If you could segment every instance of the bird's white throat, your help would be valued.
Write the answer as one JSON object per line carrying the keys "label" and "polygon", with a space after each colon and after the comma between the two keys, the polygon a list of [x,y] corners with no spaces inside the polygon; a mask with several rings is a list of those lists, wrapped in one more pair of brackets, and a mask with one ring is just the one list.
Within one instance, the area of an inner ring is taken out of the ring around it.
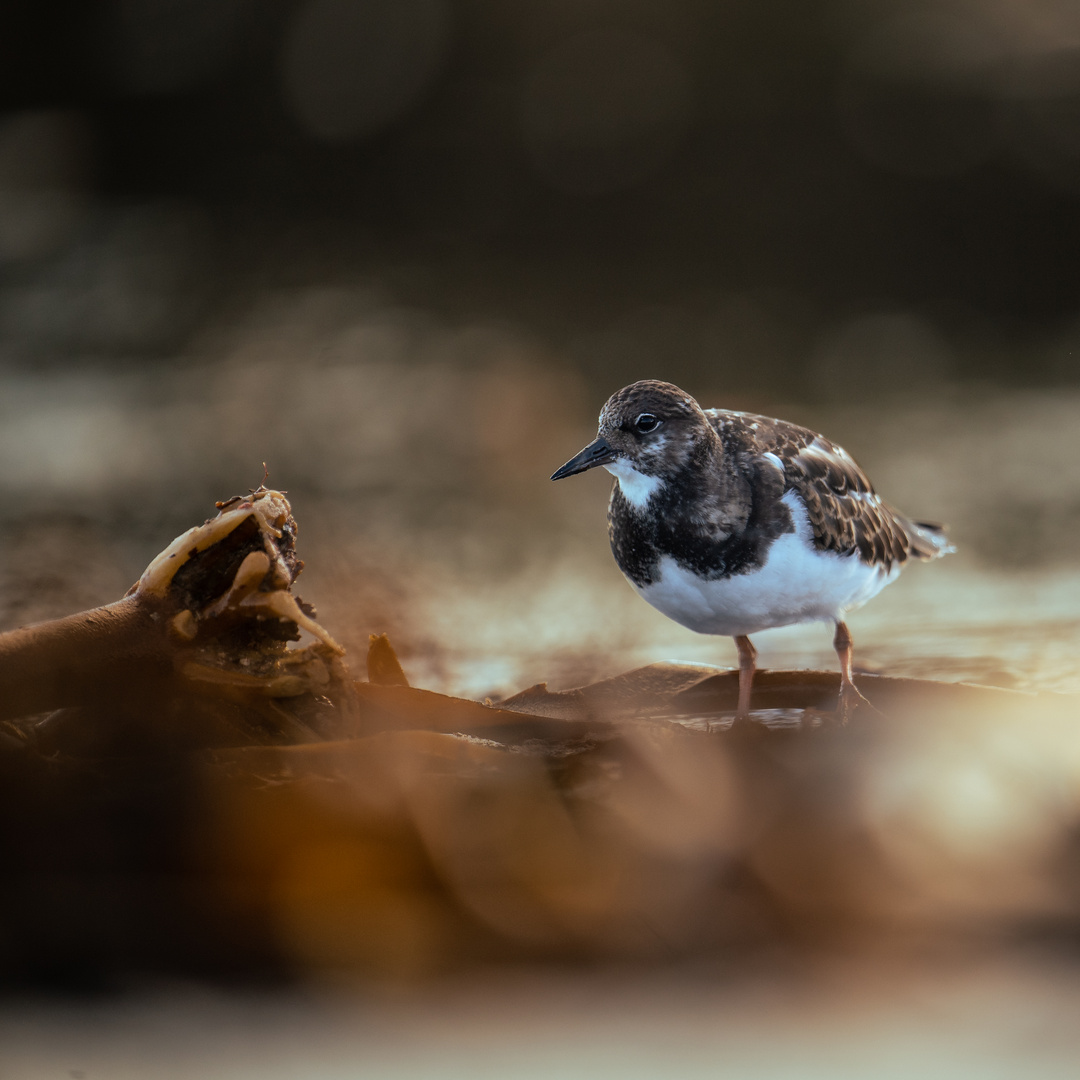
{"label": "bird's white throat", "polygon": [[635,509],[643,509],[662,484],[661,477],[647,475],[640,472],[624,459],[617,459],[603,467],[616,478],[624,497]]}

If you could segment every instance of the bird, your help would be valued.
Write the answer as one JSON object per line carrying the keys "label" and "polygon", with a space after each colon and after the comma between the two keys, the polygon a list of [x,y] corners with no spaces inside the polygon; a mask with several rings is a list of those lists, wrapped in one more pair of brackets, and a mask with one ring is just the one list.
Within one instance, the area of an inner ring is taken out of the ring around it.
{"label": "bird", "polygon": [[845,618],[895,580],[909,559],[932,560],[955,551],[942,524],[909,519],[882,499],[848,451],[815,431],[790,422],[746,412],[701,407],[691,395],[667,381],[640,380],[610,396],[600,414],[597,438],[552,474],[555,481],[601,466],[615,476],[608,507],[608,534],[615,561],[637,594],[665,615],[695,632],[733,637],[739,654],[739,692],[735,720],[749,720],[756,652],[749,635],[771,628],[820,621],[835,624],[834,644],[841,675],[837,712],[842,723],[864,698],[852,679],[853,640]]}

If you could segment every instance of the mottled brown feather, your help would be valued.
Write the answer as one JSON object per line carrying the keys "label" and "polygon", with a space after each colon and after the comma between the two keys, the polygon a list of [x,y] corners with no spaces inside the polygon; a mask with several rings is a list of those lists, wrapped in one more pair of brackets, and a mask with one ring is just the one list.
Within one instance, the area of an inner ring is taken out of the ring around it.
{"label": "mottled brown feather", "polygon": [[841,554],[857,553],[864,562],[876,564],[902,564],[910,557],[933,559],[951,550],[940,527],[914,522],[902,515],[877,495],[868,478],[845,450],[812,430],[784,421],[753,414],[710,409],[704,411],[729,453],[734,450],[757,455],[774,454],[784,464],[785,492],[794,491],[806,506],[816,548]]}

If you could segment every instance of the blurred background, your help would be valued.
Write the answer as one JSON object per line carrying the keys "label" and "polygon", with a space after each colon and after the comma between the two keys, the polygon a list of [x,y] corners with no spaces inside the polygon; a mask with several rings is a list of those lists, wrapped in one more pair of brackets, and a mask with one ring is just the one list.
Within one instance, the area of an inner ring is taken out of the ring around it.
{"label": "blurred background", "polygon": [[[0,625],[10,626],[112,597],[168,538],[205,514],[214,499],[268,480],[292,493],[312,565],[304,588],[339,628],[390,629],[426,684],[478,694],[510,691],[524,679],[594,674],[580,660],[596,641],[612,664],[676,654],[727,663],[726,646],[688,635],[634,604],[609,564],[603,532],[604,475],[553,487],[544,478],[589,438],[594,417],[610,392],[640,376],[675,380],[708,404],[752,409],[815,425],[849,447],[888,498],[912,514],[949,521],[963,553],[944,568],[913,572],[862,618],[860,659],[1016,685],[1075,686],[1076,531],[1080,521],[1080,363],[1080,12],[1060,0],[933,0],[929,3],[545,0],[523,6],[472,0],[126,0],[73,3],[8,0],[0,14],[0,482],[5,499]],[[828,661],[819,633],[772,634],[772,664]]]}
{"label": "blurred background", "polygon": [[[298,588],[339,641],[362,651],[371,632],[389,631],[414,684],[483,698],[542,680],[566,687],[665,658],[731,665],[732,646],[673,626],[630,594],[609,558],[604,527],[606,474],[550,485],[546,476],[589,440],[605,397],[637,377],[667,378],[710,405],[749,409],[809,424],[848,447],[885,497],[913,516],[948,521],[961,553],[931,567],[915,567],[852,621],[857,659],[868,670],[1047,691],[1080,691],[1080,285],[1080,8],[1068,0],[533,0],[5,0],[0,9],[0,629],[116,599],[171,537],[210,514],[217,500],[266,482],[290,492],[307,568]],[[831,666],[828,631],[812,626],[775,632],[757,640],[764,666]]]}
{"label": "blurred background", "polygon": [[1050,386],[1073,380],[1078,311],[1072,259],[1080,237],[1078,13],[1061,0],[931,0],[927,3],[652,0],[541,0],[524,6],[474,0],[92,0],[82,3],[8,1],[1,19],[0,249],[5,263],[4,322],[6,356],[170,356],[211,323],[229,320],[258,290],[378,280],[395,300],[454,323],[492,318],[520,323],[601,391],[636,366],[665,366],[675,381],[713,380],[730,394],[777,386],[796,397],[890,392],[913,381],[958,379]]}

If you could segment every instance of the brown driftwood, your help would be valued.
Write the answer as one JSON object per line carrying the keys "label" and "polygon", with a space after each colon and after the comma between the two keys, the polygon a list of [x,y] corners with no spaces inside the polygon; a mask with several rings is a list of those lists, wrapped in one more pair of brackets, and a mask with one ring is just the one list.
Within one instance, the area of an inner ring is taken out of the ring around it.
{"label": "brown driftwood", "polygon": [[[656,663],[580,688],[552,691],[542,682],[498,703],[501,709],[582,722],[603,718],[608,721],[649,717],[679,719],[712,716],[718,720],[735,712],[738,700],[738,672],[691,664]],[[950,683],[858,673],[854,678],[862,695],[880,711],[899,706],[999,704],[1009,699],[1020,700],[1029,696],[1016,691],[964,683]],[[815,717],[829,715],[835,707],[840,681],[839,673],[810,670],[782,671],[759,670],[755,676],[752,699],[753,711],[765,726],[770,726],[769,711],[811,710]]]}
{"label": "brown driftwood", "polygon": [[[292,594],[291,587],[303,565],[295,554],[296,523],[282,494],[264,488],[219,504],[217,516],[183,534],[155,558],[125,598],[104,607],[0,635],[0,721],[65,708],[119,712],[161,707],[163,699],[185,698],[206,717],[208,701],[219,703],[228,727],[235,725],[238,711],[251,710],[257,726],[268,736],[279,723],[293,739],[298,732],[279,703],[316,695],[331,698],[349,684],[341,648],[315,620],[313,610]],[[47,725],[53,737],[72,717],[52,717]],[[302,629],[314,640],[304,648],[290,649],[287,643],[299,639]]]}
{"label": "brown driftwood", "polygon": [[0,636],[0,720],[92,701],[114,689],[118,682],[162,676],[170,669],[152,607],[133,596],[103,607],[36,626],[22,628]]}

